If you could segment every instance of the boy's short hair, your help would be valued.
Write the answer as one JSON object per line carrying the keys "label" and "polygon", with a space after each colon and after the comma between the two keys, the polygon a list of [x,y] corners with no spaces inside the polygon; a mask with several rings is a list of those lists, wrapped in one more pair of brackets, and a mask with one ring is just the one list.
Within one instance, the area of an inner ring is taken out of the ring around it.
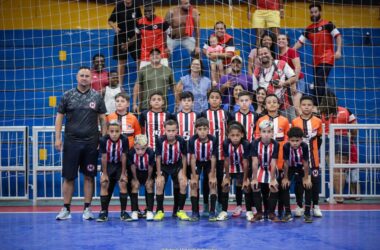
{"label": "boy's short hair", "polygon": [[238,98],[242,97],[243,96],[248,96],[252,101],[253,99],[253,97],[251,93],[247,91],[242,91],[238,94]]}
{"label": "boy's short hair", "polygon": [[273,94],[268,94],[265,99],[264,101],[264,105],[266,103],[267,99],[271,97],[275,97],[277,100],[279,104],[280,102],[280,101],[277,95]]}
{"label": "boy's short hair", "polygon": [[214,88],[214,87],[210,89],[207,94],[207,99],[209,99],[209,98],[212,93],[216,93],[220,95],[221,99],[222,98],[222,94],[220,90],[216,88]]}
{"label": "boy's short hair", "polygon": [[185,92],[182,92],[180,96],[180,100],[187,99],[187,98],[191,98],[192,101],[194,101],[194,96],[192,92],[188,91],[183,91]]}
{"label": "boy's short hair", "polygon": [[303,95],[300,100],[300,104],[301,103],[305,100],[308,100],[311,101],[314,105],[314,101],[312,97],[308,95]]}
{"label": "boy's short hair", "polygon": [[140,135],[136,135],[134,140],[134,144],[136,145],[145,146],[148,144],[147,136],[143,134],[138,134]]}
{"label": "boy's short hair", "polygon": [[149,97],[149,100],[151,100],[151,98],[155,95],[161,96],[163,100],[164,98],[164,96],[162,92],[160,91],[155,91],[151,93]]}
{"label": "boy's short hair", "polygon": [[302,129],[298,127],[291,127],[287,134],[289,139],[290,138],[294,137],[297,138],[302,138],[304,137],[304,133]]}
{"label": "boy's short hair", "polygon": [[127,94],[126,92],[121,92],[115,95],[115,100],[120,97],[121,97],[127,101],[128,102],[130,102],[130,98]]}
{"label": "boy's short hair", "polygon": [[265,129],[269,127],[273,130],[273,122],[272,122],[268,120],[264,120],[260,122],[259,127],[260,131],[263,129]]}
{"label": "boy's short hair", "polygon": [[176,120],[171,119],[164,122],[164,127],[169,126],[176,125],[178,128],[178,124]]}
{"label": "boy's short hair", "polygon": [[121,123],[117,120],[112,120],[108,122],[107,123],[107,128],[109,128],[111,126],[116,126],[121,127]]}
{"label": "boy's short hair", "polygon": [[201,118],[196,119],[195,126],[195,128],[201,127],[205,127],[209,128],[209,120],[208,122],[207,118],[203,117],[199,117]]}

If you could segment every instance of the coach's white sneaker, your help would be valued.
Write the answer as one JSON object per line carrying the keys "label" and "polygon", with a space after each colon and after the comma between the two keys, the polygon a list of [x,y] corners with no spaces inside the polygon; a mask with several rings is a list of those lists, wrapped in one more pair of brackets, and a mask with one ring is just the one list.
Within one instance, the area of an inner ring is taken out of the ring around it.
{"label": "coach's white sneaker", "polygon": [[146,220],[149,221],[153,221],[154,217],[154,215],[152,211],[147,211],[146,216]]}
{"label": "coach's white sneaker", "polygon": [[217,217],[217,221],[224,221],[228,219],[228,213],[224,211],[223,211],[219,213]]}
{"label": "coach's white sneaker", "polygon": [[69,212],[66,207],[63,207],[59,213],[56,217],[56,220],[66,220],[71,218],[70,210]]}
{"label": "coach's white sneaker", "polygon": [[133,221],[137,221],[138,219],[138,211],[134,211],[131,213],[131,217]]}
{"label": "coach's white sneaker", "polygon": [[319,205],[315,205],[313,211],[313,216],[316,217],[322,217],[322,213],[320,209]]}
{"label": "coach's white sneaker", "polygon": [[246,214],[246,220],[248,221],[252,221],[252,220],[254,216],[253,212],[251,211],[247,211]]}
{"label": "coach's white sneaker", "polygon": [[94,216],[90,208],[86,208],[83,212],[82,218],[85,220],[90,220],[94,219]]}
{"label": "coach's white sneaker", "polygon": [[295,217],[302,217],[304,214],[304,209],[298,206],[297,207],[295,211]]}

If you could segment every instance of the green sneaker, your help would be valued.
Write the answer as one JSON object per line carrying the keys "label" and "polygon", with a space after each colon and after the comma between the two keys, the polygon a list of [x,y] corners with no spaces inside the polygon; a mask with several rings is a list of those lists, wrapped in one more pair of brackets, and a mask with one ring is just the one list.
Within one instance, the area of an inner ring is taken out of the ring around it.
{"label": "green sneaker", "polygon": [[153,219],[155,221],[162,221],[164,219],[165,215],[163,211],[161,210],[157,211],[157,212]]}
{"label": "green sneaker", "polygon": [[209,215],[209,219],[207,219],[211,222],[216,222],[217,220],[217,218],[215,212],[210,212]]}
{"label": "green sneaker", "polygon": [[179,219],[183,221],[189,221],[190,219],[189,217],[184,210],[179,210],[176,214]]}

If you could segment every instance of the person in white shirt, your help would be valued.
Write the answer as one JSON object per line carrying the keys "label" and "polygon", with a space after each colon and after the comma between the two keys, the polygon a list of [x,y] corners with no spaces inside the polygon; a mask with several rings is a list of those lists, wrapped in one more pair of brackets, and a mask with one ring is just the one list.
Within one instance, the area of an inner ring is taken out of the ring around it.
{"label": "person in white shirt", "polygon": [[123,91],[124,91],[122,87],[119,83],[118,73],[115,71],[111,71],[109,75],[109,82],[110,84],[104,88],[102,93],[106,107],[107,111],[106,115],[110,114],[116,111],[115,98],[115,96]]}

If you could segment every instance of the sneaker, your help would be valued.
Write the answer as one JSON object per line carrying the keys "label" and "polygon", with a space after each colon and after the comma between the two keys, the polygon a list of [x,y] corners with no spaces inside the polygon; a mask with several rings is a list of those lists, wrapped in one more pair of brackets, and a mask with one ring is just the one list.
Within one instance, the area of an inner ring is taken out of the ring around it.
{"label": "sneaker", "polygon": [[304,213],[304,209],[298,206],[297,207],[295,211],[295,217],[302,217],[302,216]]}
{"label": "sneaker", "polygon": [[59,213],[56,217],[56,220],[66,220],[71,218],[70,210],[69,212],[66,207],[63,207]]}
{"label": "sneaker", "polygon": [[322,217],[322,213],[320,209],[319,205],[315,205],[313,211],[313,216],[316,217]]}
{"label": "sneaker", "polygon": [[255,214],[251,221],[252,222],[257,222],[264,221],[264,219],[263,214],[258,212],[258,213]]}
{"label": "sneaker", "polygon": [[257,214],[257,210],[254,206],[252,209],[253,214],[256,215]]}
{"label": "sneaker", "polygon": [[204,217],[209,217],[209,205],[208,204],[204,204],[203,206],[203,210],[202,215]]}
{"label": "sneaker", "polygon": [[190,218],[190,221],[194,222],[199,221],[200,217],[200,214],[197,212],[192,212],[192,214]]}
{"label": "sneaker", "polygon": [[252,221],[252,220],[254,217],[254,215],[252,211],[247,211],[246,214],[246,220],[248,221]]}
{"label": "sneaker", "polygon": [[217,217],[217,221],[224,221],[228,220],[228,213],[225,211],[223,211],[219,213]]}
{"label": "sneaker", "polygon": [[139,219],[139,215],[138,211],[133,211],[131,214],[131,218],[133,221],[137,221]]}
{"label": "sneaker", "polygon": [[120,218],[120,220],[125,221],[132,221],[132,219],[129,214],[125,211],[121,211]]}
{"label": "sneaker", "polygon": [[241,206],[237,206],[233,212],[232,217],[240,217],[242,213],[242,210]]}
{"label": "sneaker", "polygon": [[183,210],[179,210],[176,214],[178,218],[182,221],[189,221],[190,219],[186,212]]}
{"label": "sneaker", "polygon": [[90,208],[89,207],[85,209],[84,209],[82,217],[84,220],[90,220],[94,219],[94,216]]}
{"label": "sneaker", "polygon": [[310,215],[306,215],[305,213],[304,218],[304,222],[307,223],[312,223],[313,221],[311,216]]}
{"label": "sneaker", "polygon": [[157,211],[157,212],[153,219],[155,221],[161,221],[163,220],[165,215],[163,211],[161,210]]}
{"label": "sneaker", "polygon": [[96,221],[99,222],[104,222],[108,221],[108,212],[103,210],[101,211],[100,211],[99,215]]}
{"label": "sneaker", "polygon": [[292,214],[290,213],[285,213],[285,214],[282,218],[282,222],[289,222],[293,220]]}
{"label": "sneaker", "polygon": [[270,213],[268,216],[268,220],[272,222],[280,222],[280,220],[274,213]]}
{"label": "sneaker", "polygon": [[146,218],[147,209],[144,209],[144,211],[140,211],[138,208],[138,217],[141,218]]}
{"label": "sneaker", "polygon": [[217,218],[215,212],[210,212],[209,215],[209,219],[207,219],[211,222],[216,222],[217,220]]}
{"label": "sneaker", "polygon": [[154,216],[153,212],[149,211],[147,211],[146,216],[146,220],[149,221],[153,221]]}

